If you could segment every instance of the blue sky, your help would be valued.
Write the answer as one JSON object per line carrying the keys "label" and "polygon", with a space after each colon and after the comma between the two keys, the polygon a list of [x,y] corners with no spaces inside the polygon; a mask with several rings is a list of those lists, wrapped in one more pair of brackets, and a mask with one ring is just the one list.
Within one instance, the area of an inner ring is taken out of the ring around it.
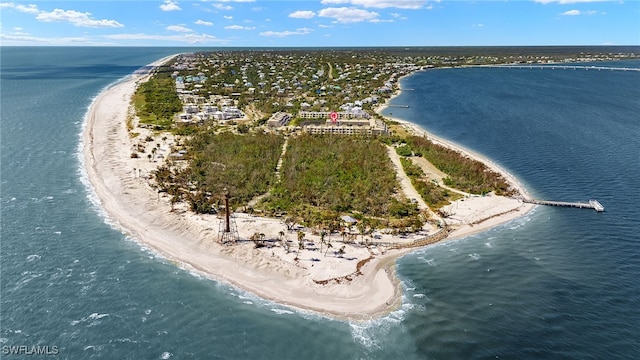
{"label": "blue sky", "polygon": [[640,45],[640,0],[505,0],[501,1],[393,0],[315,0],[293,1],[213,0],[107,1],[98,0],[70,1],[18,1],[0,1],[0,45],[208,46],[243,47],[268,46],[471,46],[514,45]]}

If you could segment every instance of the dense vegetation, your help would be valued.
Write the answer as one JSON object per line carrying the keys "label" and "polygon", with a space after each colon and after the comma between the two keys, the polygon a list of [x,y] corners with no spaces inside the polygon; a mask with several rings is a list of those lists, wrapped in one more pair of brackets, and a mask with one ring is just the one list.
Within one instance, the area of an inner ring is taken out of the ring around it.
{"label": "dense vegetation", "polygon": [[374,227],[381,224],[398,228],[421,227],[423,222],[416,205],[405,199],[397,200],[395,171],[386,153],[386,149],[376,138],[302,135],[290,138],[288,147],[281,171],[281,180],[271,192],[271,196],[260,206],[268,212],[284,212],[311,226],[325,226],[331,228],[342,214],[348,213],[363,221],[359,224]]}
{"label": "dense vegetation", "polygon": [[216,134],[210,131],[202,131],[192,137],[187,146],[189,150],[188,161],[188,166],[181,170],[162,167],[156,172],[156,181],[161,191],[166,191],[174,197],[178,197],[174,201],[182,199],[188,201],[193,211],[201,213],[211,212],[214,204],[219,203],[225,188],[230,192],[232,206],[245,205],[256,196],[266,193],[275,183],[275,170],[284,140],[282,136],[260,133],[256,134],[240,135],[229,133]]}
{"label": "dense vegetation", "polygon": [[136,112],[140,119],[141,123],[151,125],[157,130],[169,129],[172,125],[174,115],[182,110],[182,103],[177,95],[174,82],[170,75],[170,67],[164,66],[158,69],[155,75],[138,87],[133,97],[133,102],[136,109]]}
{"label": "dense vegetation", "polygon": [[271,206],[281,209],[289,209],[296,205],[305,204],[329,209],[338,212],[350,212],[355,211],[376,216],[384,215],[388,211],[387,205],[395,190],[395,174],[384,148],[375,138],[362,138],[338,136],[321,136],[304,135],[290,138],[288,147],[281,171],[281,181],[272,193],[270,200]]}
{"label": "dense vegetation", "polygon": [[[493,191],[498,195],[511,195],[513,192],[506,181],[500,174],[488,169],[486,165],[476,160],[467,157],[456,151],[434,143],[423,137],[415,136],[411,136],[406,139],[407,145],[416,156],[423,156],[437,168],[445,173],[449,175],[444,181],[446,185],[473,194],[485,194]],[[406,152],[406,148],[401,151]]]}
{"label": "dense vegetation", "polygon": [[[186,145],[188,149],[188,165],[183,168],[164,166],[156,170],[156,180],[160,191],[167,191],[172,197],[172,202],[187,201],[193,211],[201,213],[211,212],[219,205],[225,188],[229,189],[233,206],[245,206],[259,195],[268,194],[255,208],[271,215],[282,214],[311,226],[337,229],[342,214],[351,214],[371,227],[383,226],[404,229],[419,229],[424,220],[415,204],[397,195],[395,172],[388,157],[386,148],[378,138],[361,137],[301,135],[290,137],[280,172],[280,180],[276,176],[276,167],[285,138],[278,135],[260,133],[234,134],[229,132],[217,133],[212,130],[201,130],[194,134]],[[423,156],[450,176],[444,180],[446,184],[464,191],[478,194],[494,191],[499,194],[508,194],[508,184],[500,175],[487,169],[485,165],[420,137],[408,137],[404,145],[397,147],[405,173],[410,177],[414,187],[429,206],[436,210],[459,197],[425,177],[424,171],[405,156]]]}

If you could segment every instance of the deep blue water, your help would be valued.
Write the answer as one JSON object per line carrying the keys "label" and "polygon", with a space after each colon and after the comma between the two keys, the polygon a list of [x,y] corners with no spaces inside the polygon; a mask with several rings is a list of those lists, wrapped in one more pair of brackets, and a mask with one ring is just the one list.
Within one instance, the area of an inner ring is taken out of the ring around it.
{"label": "deep blue water", "polygon": [[[528,216],[481,234],[419,250],[397,261],[405,289],[404,306],[389,316],[371,322],[351,324],[299,312],[181,270],[116,231],[107,222],[86,187],[78,152],[85,112],[94,97],[106,86],[161,57],[186,50],[167,48],[4,48],[0,49],[1,222],[0,237],[0,346],[55,346],[61,359],[150,359],[169,358],[270,359],[481,359],[485,358],[550,359],[640,358],[640,217],[636,206],[640,201],[640,72],[485,69],[476,68],[426,71],[404,79],[402,87],[416,90],[403,92],[393,103],[412,105],[407,109],[392,108],[393,115],[415,122],[437,134],[487,156],[518,177],[535,197],[556,200],[600,200],[608,211],[599,214],[591,210],[538,207]],[[638,61],[624,65],[640,67]]]}

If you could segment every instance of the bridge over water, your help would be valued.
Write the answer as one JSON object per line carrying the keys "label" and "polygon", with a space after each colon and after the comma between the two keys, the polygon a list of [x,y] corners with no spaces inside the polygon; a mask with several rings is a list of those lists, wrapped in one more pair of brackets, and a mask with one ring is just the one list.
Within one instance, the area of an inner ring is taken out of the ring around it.
{"label": "bridge over water", "polygon": [[487,68],[502,68],[525,69],[539,69],[562,70],[590,70],[603,71],[601,70],[610,71],[629,71],[640,72],[640,68],[617,67],[599,66],[570,65],[539,64],[512,65],[505,64],[501,65],[479,65],[474,67]]}

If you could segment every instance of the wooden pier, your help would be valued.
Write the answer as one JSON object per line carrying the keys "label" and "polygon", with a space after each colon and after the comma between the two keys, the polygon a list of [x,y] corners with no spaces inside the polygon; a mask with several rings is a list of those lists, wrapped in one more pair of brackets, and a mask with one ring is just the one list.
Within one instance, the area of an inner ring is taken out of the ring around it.
{"label": "wooden pier", "polygon": [[409,108],[409,105],[387,105],[387,107],[392,108]]}
{"label": "wooden pier", "polygon": [[589,202],[567,202],[553,201],[530,199],[524,199],[523,202],[541,205],[554,206],[568,207],[581,208],[586,208],[593,209],[598,212],[604,212],[604,206],[596,200],[589,200]]}

